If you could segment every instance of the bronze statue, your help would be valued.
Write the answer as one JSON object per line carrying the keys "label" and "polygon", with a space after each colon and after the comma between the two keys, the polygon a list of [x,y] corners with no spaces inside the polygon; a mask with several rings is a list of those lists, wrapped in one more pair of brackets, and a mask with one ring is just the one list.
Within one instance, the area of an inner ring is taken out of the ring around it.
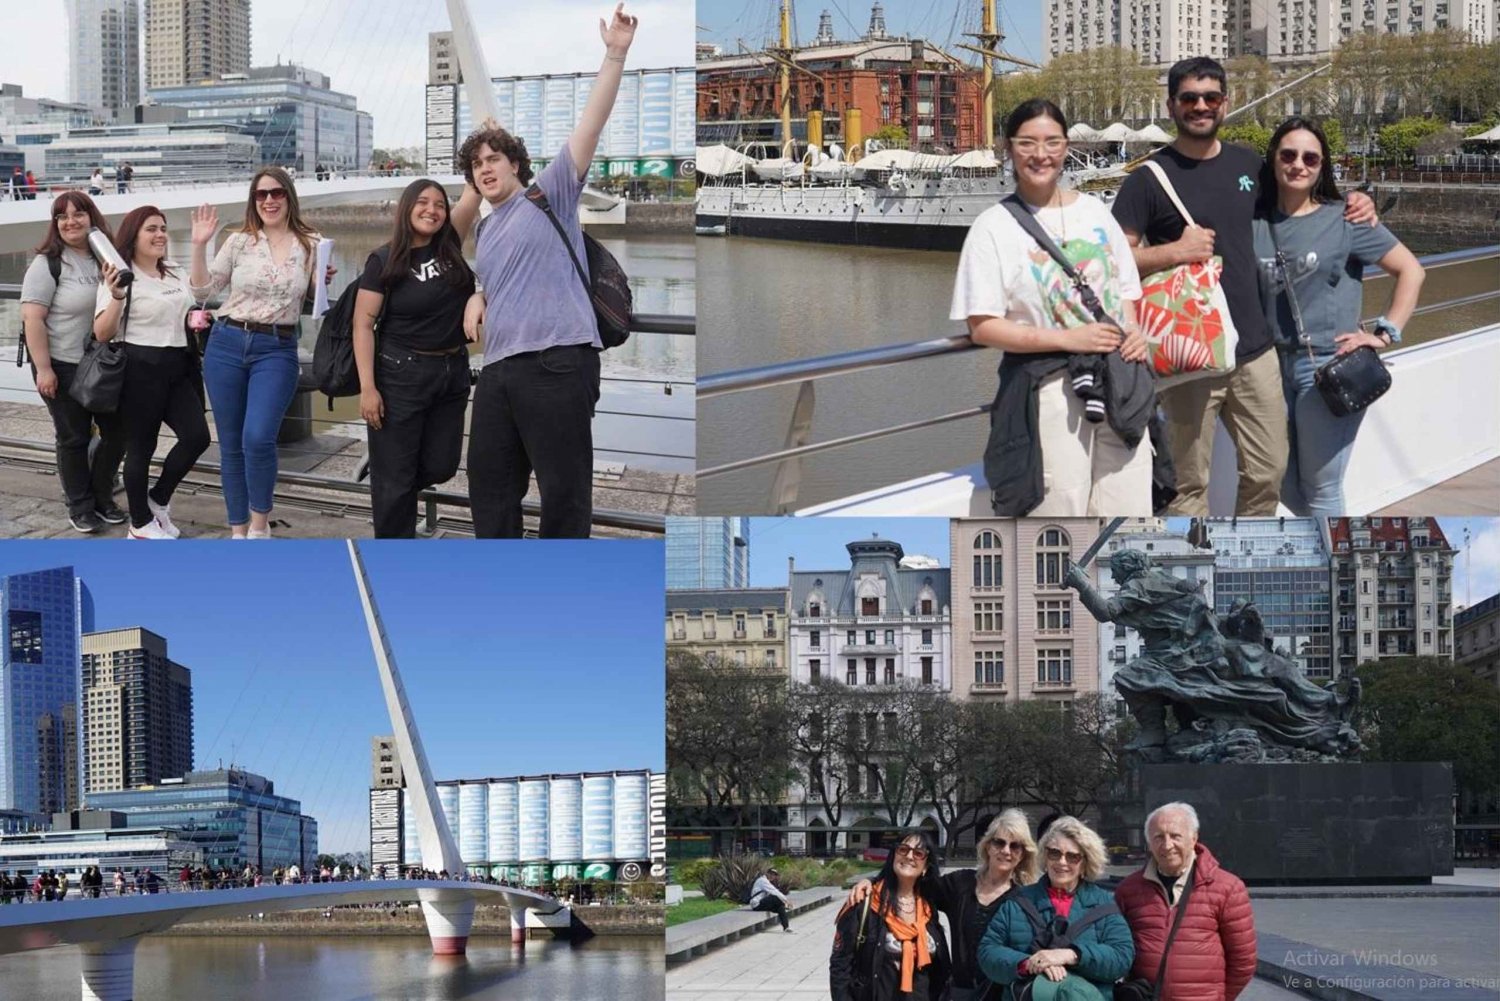
{"label": "bronze statue", "polygon": [[[1090,584],[1086,572],[1077,564],[1071,566],[1062,584],[1077,589],[1084,605],[1098,620],[1120,623],[1141,632],[1143,652],[1117,672],[1114,683],[1141,729],[1131,746],[1147,761],[1192,761],[1339,760],[1363,749],[1350,718],[1359,696],[1356,678],[1344,694],[1321,688],[1307,680],[1294,662],[1269,648],[1258,611],[1251,602],[1238,602],[1222,624],[1195,584],[1156,569],[1144,553],[1126,548],[1111,555],[1110,570],[1121,590],[1107,600]],[[1177,732],[1167,735],[1168,709],[1178,724]]]}

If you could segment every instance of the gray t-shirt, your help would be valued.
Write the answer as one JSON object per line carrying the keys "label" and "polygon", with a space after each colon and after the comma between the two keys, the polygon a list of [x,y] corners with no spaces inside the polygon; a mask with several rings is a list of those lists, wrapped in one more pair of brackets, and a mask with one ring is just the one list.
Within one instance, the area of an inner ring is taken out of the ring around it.
{"label": "gray t-shirt", "polygon": [[61,256],[60,278],[54,283],[46,256],[40,254],[34,257],[23,277],[21,303],[36,303],[49,307],[45,322],[48,334],[48,349],[51,360],[75,364],[81,361],[87,340],[91,336],[100,271],[91,254],[78,252],[65,247]]}
{"label": "gray t-shirt", "polygon": [[[483,364],[488,365],[509,356],[562,345],[587,344],[602,348],[591,303],[566,247],[544,212],[520,191],[495,208],[482,223],[476,243],[475,270],[486,294]],[[577,208],[583,185],[566,144],[555,158],[535,179],[567,234],[580,263],[588,269]]]}
{"label": "gray t-shirt", "polygon": [[[1343,217],[1344,206],[1342,201],[1325,203],[1306,215],[1288,217],[1275,212],[1276,235],[1287,258],[1287,270],[1294,285],[1304,329],[1316,353],[1330,353],[1336,350],[1335,335],[1357,330],[1361,312],[1363,267],[1375,263],[1400,242],[1383,225],[1371,226],[1347,223]],[[1286,293],[1275,265],[1275,251],[1268,220],[1258,217],[1253,222],[1254,244],[1261,276],[1260,288],[1263,309],[1279,347],[1301,349]]]}

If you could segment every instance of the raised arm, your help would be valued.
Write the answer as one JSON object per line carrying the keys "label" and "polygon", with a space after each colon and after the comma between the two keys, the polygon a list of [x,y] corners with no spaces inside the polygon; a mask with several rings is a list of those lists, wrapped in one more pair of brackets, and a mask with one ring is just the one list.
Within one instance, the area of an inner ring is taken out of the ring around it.
{"label": "raised arm", "polygon": [[195,293],[201,298],[205,297],[212,288],[214,281],[210,274],[207,258],[207,248],[218,228],[218,216],[216,208],[206,203],[193,210],[191,218],[191,267],[189,283]]}
{"label": "raised arm", "polygon": [[479,217],[481,197],[473,185],[466,182],[460,197],[452,206],[450,219],[461,241],[466,240],[476,224]]}
{"label": "raised arm", "polygon": [[1206,261],[1212,256],[1214,248],[1214,231],[1198,226],[1185,227],[1181,238],[1170,243],[1149,246],[1141,244],[1141,233],[1122,227],[1131,248],[1137,269],[1143,277],[1182,264]]}
{"label": "raised arm", "polygon": [[606,54],[577,124],[568,141],[569,150],[580,180],[586,177],[604,127],[614,106],[628,51],[633,41],[638,19],[623,12],[624,5],[622,1],[617,6],[608,25],[600,19],[600,34],[606,48]]}

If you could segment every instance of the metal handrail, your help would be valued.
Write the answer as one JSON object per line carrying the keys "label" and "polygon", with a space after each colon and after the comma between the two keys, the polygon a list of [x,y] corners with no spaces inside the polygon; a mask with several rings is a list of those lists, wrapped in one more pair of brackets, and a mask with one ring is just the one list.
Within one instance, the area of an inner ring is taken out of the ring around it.
{"label": "metal handrail", "polygon": [[[982,349],[966,334],[893,344],[709,375],[698,378],[697,399],[701,401],[740,392],[790,384],[803,384],[832,376],[878,368],[909,361]],[[983,415],[992,411],[993,404],[985,403],[940,415],[809,444],[798,444],[769,453],[698,469],[699,480],[770,463],[796,459],[845,446]],[[1426,270],[1500,257],[1500,244],[1423,256],[1420,260]],[[1419,306],[1412,313],[1417,316],[1500,298],[1500,289],[1467,295]],[[1386,273],[1374,264],[1365,269],[1363,278],[1381,277]]]}

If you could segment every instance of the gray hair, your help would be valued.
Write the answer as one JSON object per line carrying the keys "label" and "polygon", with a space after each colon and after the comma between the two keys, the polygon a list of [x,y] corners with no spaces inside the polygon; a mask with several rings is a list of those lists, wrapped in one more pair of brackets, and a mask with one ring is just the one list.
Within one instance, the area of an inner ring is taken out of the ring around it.
{"label": "gray hair", "polygon": [[1143,826],[1143,831],[1149,843],[1151,824],[1158,815],[1168,812],[1179,812],[1185,816],[1190,827],[1192,835],[1196,839],[1199,833],[1200,827],[1199,818],[1193,806],[1185,802],[1178,801],[1164,804],[1158,807],[1149,813]]}
{"label": "gray hair", "polygon": [[1107,863],[1107,850],[1100,836],[1078,819],[1071,816],[1063,816],[1053,822],[1039,840],[1039,848],[1044,852],[1055,845],[1058,840],[1065,838],[1074,842],[1084,857],[1080,872],[1081,879],[1088,882],[1097,881],[1104,873]]}

